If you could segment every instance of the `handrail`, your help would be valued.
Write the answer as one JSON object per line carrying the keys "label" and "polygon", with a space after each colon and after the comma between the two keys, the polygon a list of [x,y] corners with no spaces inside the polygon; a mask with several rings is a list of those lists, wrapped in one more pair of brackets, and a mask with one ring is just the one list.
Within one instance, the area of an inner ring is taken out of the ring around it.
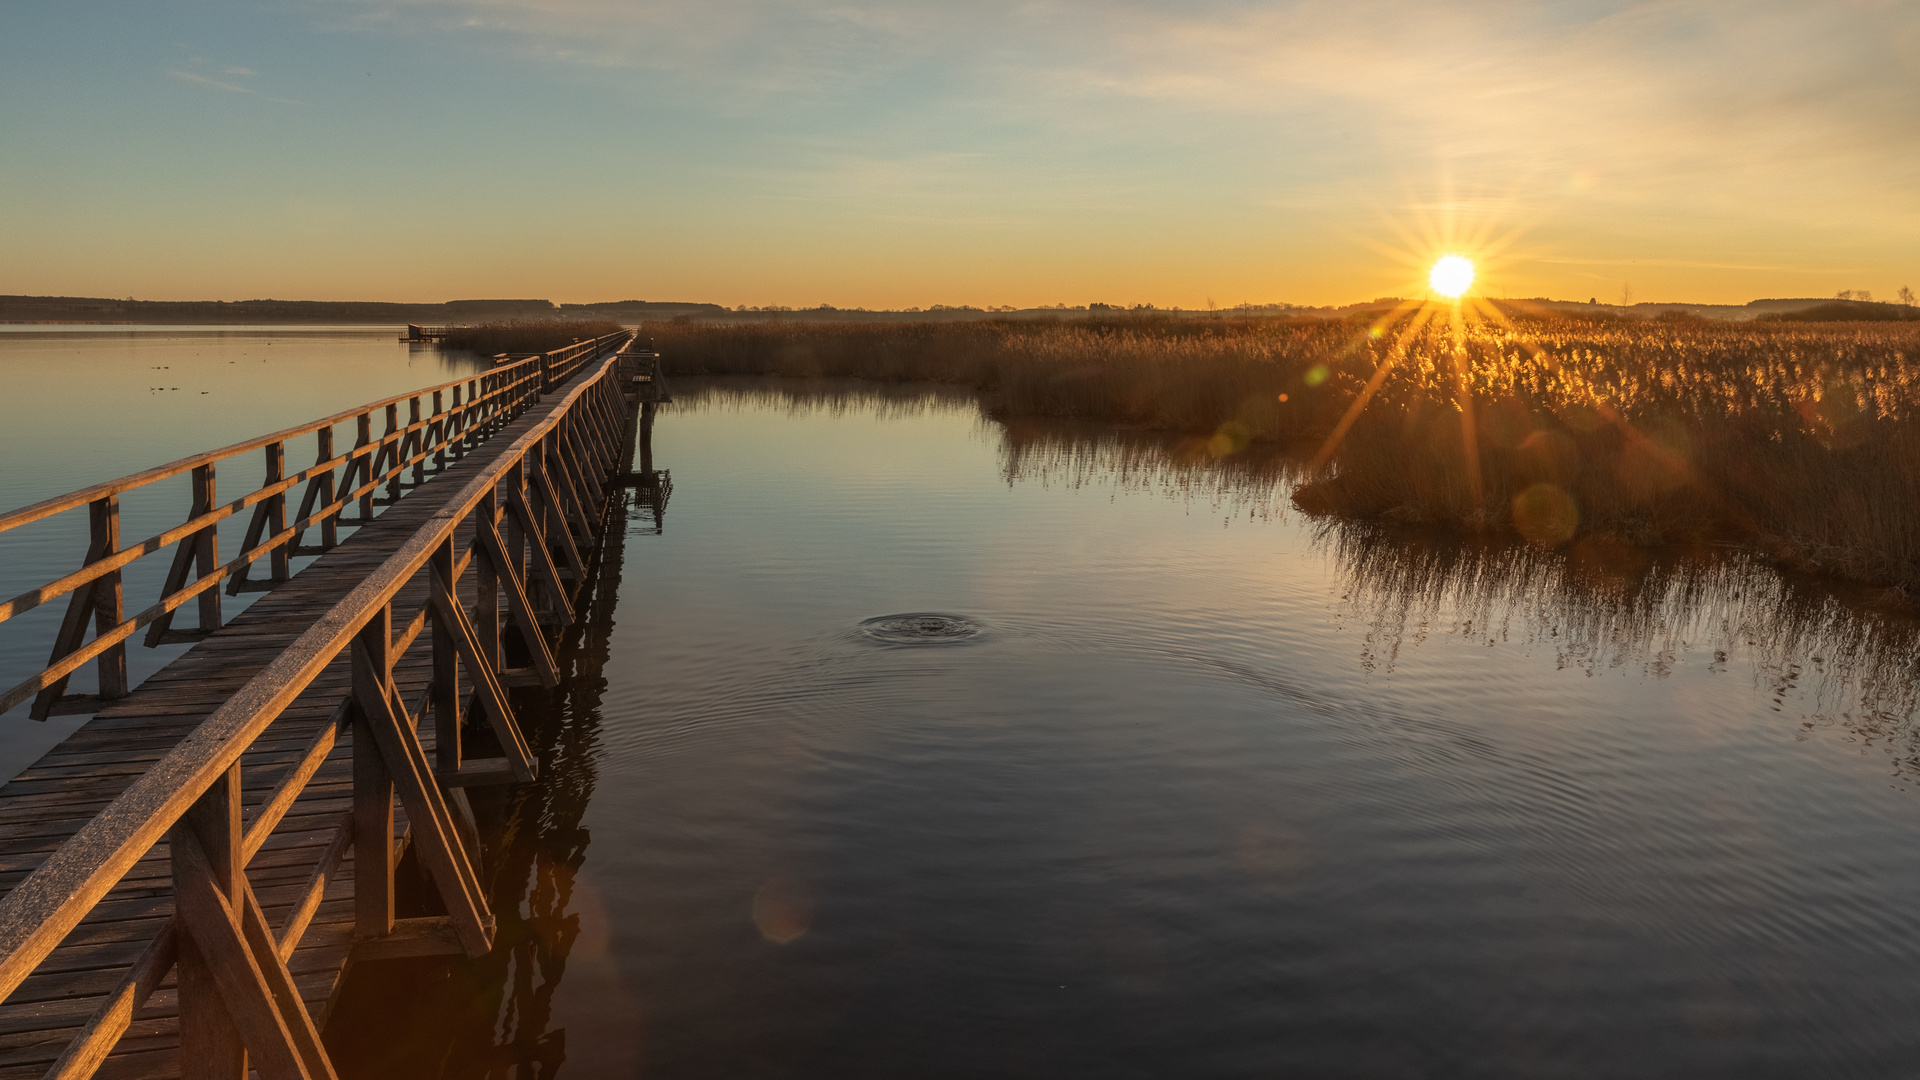
{"label": "handrail", "polygon": [[[338,525],[364,525],[374,519],[376,505],[390,505],[432,473],[439,473],[546,391],[566,380],[591,358],[631,339],[624,330],[495,367],[460,379],[384,398],[330,416],[81,489],[0,515],[0,533],[84,505],[89,506],[91,539],[80,569],[0,603],[0,625],[62,595],[72,597],[44,669],[10,688],[0,689],[0,714],[32,698],[32,718],[91,710],[128,692],[125,641],[145,628],[145,646],[197,640],[221,625],[220,584],[230,593],[266,589],[293,576],[292,557],[324,553],[337,543]],[[121,545],[118,498],[128,491],[189,472],[193,475],[192,503],[185,522],[130,545]],[[119,573],[141,558],[178,545],[158,602],[127,618]],[[216,502],[216,464],[249,450],[266,449],[265,478],[253,492],[230,502]],[[218,523],[249,509],[254,512],[238,557],[220,562]],[[287,475],[286,441],[304,435],[317,436],[315,464]],[[91,695],[65,693],[69,678],[91,660],[99,666],[99,692]],[[334,452],[334,427],[348,420],[357,421],[355,445],[345,453]],[[173,629],[174,614],[191,600],[198,604],[198,625],[190,630]],[[263,558],[272,563],[269,582],[250,582],[251,565]],[[288,522],[289,494],[303,482],[307,489],[292,522]],[[317,526],[322,534],[318,546],[300,544],[306,531]],[[375,437],[372,416],[384,409],[386,431]],[[345,517],[347,507],[358,501],[358,517]],[[96,627],[93,641],[84,641],[89,621]],[[431,398],[431,413],[423,413],[423,400]]]}
{"label": "handrail", "polygon": [[[0,514],[0,532],[4,532],[95,500],[183,474],[198,466],[311,433],[322,427],[332,427],[377,409],[434,393],[447,391],[475,381],[477,376],[470,376],[390,396],[299,425],[224,447],[204,452],[112,480],[102,482]],[[624,332],[604,336],[556,351],[568,351],[590,346],[598,347],[625,336]],[[526,366],[539,367],[537,357],[483,373],[491,375]]]}
{"label": "handrail", "polygon": [[[491,947],[492,923],[449,795],[458,785],[530,778],[534,764],[503,691],[502,619],[518,624],[540,682],[551,687],[560,678],[540,625],[542,604],[563,627],[572,620],[571,593],[554,563],[558,551],[572,570],[575,590],[586,579],[574,540],[592,541],[619,457],[621,374],[634,358],[628,334],[622,350],[575,350],[564,361],[571,371],[599,358],[597,367],[566,385],[549,412],[473,476],[391,555],[0,900],[0,1001],[8,997],[158,841],[172,835],[175,916],[55,1067],[56,1075],[90,1075],[177,957],[168,939],[186,933],[209,962],[223,949],[249,951],[260,979],[258,1000],[223,998],[267,1075],[332,1075],[309,1018],[291,990],[285,967],[351,837],[358,880],[382,872],[376,842],[389,844],[386,887],[356,895],[356,926],[362,939],[393,932],[391,803],[396,791],[464,949],[472,955]],[[245,881],[244,866],[350,724],[354,737],[355,803],[276,940]],[[239,768],[243,754],[336,659],[352,651],[353,692],[246,828],[241,829]],[[469,705],[458,689],[467,683],[507,753],[505,759],[461,764],[458,733]],[[435,679],[412,706],[399,700],[394,663],[430,626]],[[402,626],[395,625],[394,599],[424,570],[432,591],[426,607]],[[437,767],[424,758],[414,729],[430,711],[439,738]],[[472,614],[458,598],[457,583],[468,569],[480,575]],[[380,762],[369,775],[361,770],[362,753]],[[456,535],[470,523],[463,554]],[[384,802],[385,821],[367,808]]]}

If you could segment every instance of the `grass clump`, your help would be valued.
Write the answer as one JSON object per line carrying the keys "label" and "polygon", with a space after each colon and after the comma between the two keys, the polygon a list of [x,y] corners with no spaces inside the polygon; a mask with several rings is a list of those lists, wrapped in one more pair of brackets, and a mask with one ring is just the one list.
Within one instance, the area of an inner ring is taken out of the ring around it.
{"label": "grass clump", "polygon": [[1855,323],[1455,319],[1443,308],[1405,308],[1372,321],[1130,318],[1107,320],[897,324],[649,325],[669,372],[938,381],[973,388],[999,416],[1077,417],[1184,434],[1183,453],[1212,459],[1244,454],[1253,444],[1284,445],[1310,464],[1294,500],[1308,512],[1435,524],[1475,531],[1510,530],[1548,546],[1594,535],[1641,544],[1738,541],[1785,562],[1920,595],[1920,405],[1920,323]]}
{"label": "grass clump", "polygon": [[625,329],[620,324],[609,321],[553,320],[507,320],[451,329],[444,340],[445,347],[469,351],[482,356],[492,356],[504,353],[542,353]]}

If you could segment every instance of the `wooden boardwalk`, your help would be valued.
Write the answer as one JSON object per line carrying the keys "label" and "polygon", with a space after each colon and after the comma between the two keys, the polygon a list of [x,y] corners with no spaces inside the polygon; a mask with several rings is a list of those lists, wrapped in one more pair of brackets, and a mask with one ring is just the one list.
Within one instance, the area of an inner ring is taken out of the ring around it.
{"label": "wooden boardwalk", "polygon": [[[295,522],[282,521],[292,484],[269,463],[257,529],[234,564],[200,559],[201,579],[242,583],[253,560],[273,563],[269,594],[223,624],[215,613],[193,648],[132,690],[113,697],[113,643],[86,656],[102,668],[94,718],[0,791],[0,1077],[47,1076],[332,1076],[319,1033],[350,964],[375,958],[486,952],[493,925],[473,873],[480,853],[463,787],[529,778],[534,764],[518,734],[506,687],[557,681],[547,633],[571,620],[569,598],[585,575],[579,551],[595,542],[613,471],[631,465],[633,409],[652,360],[605,340],[568,358],[539,357],[541,380],[505,381],[490,427],[456,419],[438,427],[416,396],[408,425],[389,408],[389,434],[326,468],[299,474],[312,493]],[[164,640],[166,616],[210,592],[174,574],[161,604],[131,619],[100,616],[102,588],[82,600],[76,586],[67,624],[95,622],[95,644],[130,623]],[[303,555],[300,524],[316,529],[385,485],[393,503],[296,573],[276,549]],[[449,915],[399,919],[393,898],[396,866],[409,846]],[[61,661],[90,647],[68,634],[38,685],[22,685],[51,712],[64,695]],[[118,539],[89,553],[89,566],[121,551]],[[331,424],[319,439],[321,463],[331,460]],[[355,856],[383,837],[386,858]],[[187,552],[205,528],[175,538]],[[418,487],[398,498],[409,469]],[[478,745],[497,757],[463,757]]]}

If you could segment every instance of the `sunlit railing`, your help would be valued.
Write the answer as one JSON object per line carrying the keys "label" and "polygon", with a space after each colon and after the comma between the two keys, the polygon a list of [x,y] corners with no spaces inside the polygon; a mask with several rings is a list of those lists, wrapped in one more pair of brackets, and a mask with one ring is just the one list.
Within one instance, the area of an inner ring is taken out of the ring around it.
{"label": "sunlit railing", "polygon": [[[369,949],[416,955],[421,940],[479,955],[491,948],[494,925],[477,872],[478,840],[462,788],[532,778],[536,765],[507,697],[510,685],[556,685],[560,677],[548,631],[574,622],[572,599],[588,574],[582,549],[594,542],[625,446],[624,386],[641,364],[625,334],[539,358],[502,364],[454,406],[404,423],[300,474],[275,478],[244,500],[198,511],[150,545],[187,541],[212,525],[208,515],[257,507],[339,467],[351,470],[283,526],[266,513],[260,531],[281,548],[298,551],[296,536],[468,437],[522,409],[540,387],[561,383],[545,415],[478,470],[384,561],[0,900],[0,1000],[7,999],[157,842],[168,841],[174,913],[54,1062],[49,1077],[88,1077],[106,1060],[144,1003],[178,964],[181,1046],[234,1046],[263,1077],[333,1077],[333,1069],[287,965],[350,847],[354,853],[354,938]],[[351,734],[354,795],[299,894],[276,926],[270,925],[245,870],[343,737]],[[241,760],[281,714],[341,656],[351,656],[351,689],[265,796],[243,815]],[[449,914],[425,919],[395,918],[395,798],[406,813],[409,838]],[[129,486],[321,430],[321,421],[28,508],[17,520],[110,500]],[[201,592],[172,587],[156,610],[169,612],[272,551],[260,540],[238,559],[202,572]],[[432,681],[403,701],[394,666],[423,640],[431,655]],[[462,760],[460,728],[468,722],[487,724],[504,752],[496,759]],[[366,420],[468,380],[339,415]],[[158,619],[150,613],[115,624],[107,639],[116,643]],[[510,667],[502,632],[516,626],[528,663]],[[419,576],[427,584],[419,606],[395,609],[404,589]],[[122,562],[75,583],[54,582],[67,592],[105,580]],[[88,567],[120,558],[125,551],[110,543]],[[418,734],[424,723],[437,735],[431,759]]]}
{"label": "sunlit railing", "polygon": [[[536,356],[502,362],[489,371],[377,401],[304,424],[48,499],[0,516],[0,534],[85,507],[89,536],[78,570],[0,603],[0,624],[64,596],[69,602],[42,670],[0,694],[0,714],[30,700],[32,718],[91,711],[129,691],[125,643],[143,629],[145,647],[199,640],[222,625],[221,584],[228,595],[269,589],[293,576],[292,559],[327,552],[339,542],[339,527],[369,524],[382,508],[445,468],[591,360],[629,339],[624,331]],[[131,545],[121,543],[120,506],[123,495],[190,473],[189,505],[182,523]],[[156,603],[128,617],[121,575],[127,566],[170,548],[174,555]],[[265,454],[261,484],[240,498],[221,502],[216,491],[222,468],[257,450]],[[222,521],[252,510],[239,554],[222,563],[218,527]],[[291,441],[313,437],[314,464],[289,473],[287,457]],[[96,664],[98,685],[94,694],[67,694],[68,680],[89,662]],[[337,425],[354,424],[353,447],[335,451]],[[176,628],[176,614],[190,603],[197,607],[197,626]],[[268,561],[266,579],[252,578],[254,563]],[[297,509],[289,515],[290,495],[305,484]],[[383,416],[383,431],[375,435],[375,415]],[[308,531],[318,531],[318,543],[306,543]]]}

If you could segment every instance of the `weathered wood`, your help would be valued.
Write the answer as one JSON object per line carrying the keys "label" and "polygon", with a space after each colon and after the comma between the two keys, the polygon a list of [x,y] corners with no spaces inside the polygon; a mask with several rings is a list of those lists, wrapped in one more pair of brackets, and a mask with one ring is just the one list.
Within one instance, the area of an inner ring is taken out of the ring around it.
{"label": "weathered wood", "polygon": [[[420,854],[461,934],[462,941],[470,956],[483,956],[492,945],[492,919],[486,912],[485,893],[456,835],[447,806],[407,717],[399,711],[390,683],[376,667],[382,660],[363,638],[354,642],[352,656],[355,675],[355,701],[366,728],[370,730],[395,791],[418,833]],[[391,921],[380,936],[392,932]]]}
{"label": "weathered wood", "polygon": [[[112,627],[100,614],[102,593],[111,587],[113,610],[117,613],[120,600],[118,573],[113,572],[111,585],[104,576],[89,579],[73,593],[53,645],[48,670],[57,673],[51,679],[43,675],[31,712],[33,719],[43,720],[52,715],[63,694],[70,672],[85,662],[85,656],[75,657],[81,650],[81,642],[89,616],[94,618],[103,631]],[[118,553],[117,496],[108,496],[90,505],[90,544],[84,563],[90,566],[111,562]],[[19,687],[0,700],[0,712],[26,697]],[[124,653],[120,653],[119,688],[124,692]],[[107,661],[102,651],[102,677],[107,675]]]}
{"label": "weathered wood", "polygon": [[[477,537],[496,565],[505,565],[510,569],[496,578],[497,587],[508,599],[509,614],[519,629],[544,684],[550,688],[558,683],[558,667],[546,645],[544,633],[539,624],[537,612],[519,576],[513,571],[511,556],[507,544],[489,524],[483,521],[476,524]],[[469,662],[476,667],[491,667],[485,660],[488,653],[479,649],[476,636],[476,660]],[[491,651],[496,658],[499,654],[496,629],[496,642]],[[557,577],[550,579],[557,589]]]}
{"label": "weathered wood", "polygon": [[[239,765],[234,766],[192,805],[174,828],[170,843],[173,885],[188,924],[209,914],[189,900],[205,888],[216,892],[227,904],[246,890],[241,853]],[[184,1071],[191,1080],[244,1080],[248,1062],[238,1014],[228,1006],[229,996],[214,965],[228,961],[217,942],[209,953],[204,933],[187,933],[179,945],[179,978],[180,1042]]]}
{"label": "weathered wood", "polygon": [[333,839],[312,871],[303,893],[283,921],[280,933],[280,954],[283,961],[290,960],[304,932],[318,911],[326,893],[329,881],[337,869],[355,835],[355,816],[350,812],[342,818],[334,828]]}
{"label": "weathered wood", "polygon": [[[347,502],[364,497],[449,445],[466,475],[420,503],[411,494],[230,622],[212,617],[214,633],[0,791],[0,1074],[29,1059],[77,1078],[105,1061],[175,1076],[188,1027],[210,1069],[232,1074],[235,1055],[203,1004],[217,999],[251,1051],[244,1062],[265,1075],[329,1075],[312,1016],[325,1009],[351,949],[366,957],[457,945],[471,955],[489,947],[492,922],[473,864],[479,841],[462,788],[486,774],[527,777],[532,760],[499,684],[498,581],[512,580],[497,523],[518,524],[495,494],[552,446],[560,424],[585,424],[616,390],[610,357],[589,377],[561,389],[534,414],[512,424],[486,403],[534,380],[483,376],[430,419],[411,409],[377,471],[371,439],[335,495],[314,483],[334,468],[280,477],[254,507],[305,482],[313,500],[290,526],[265,513],[260,536],[228,564],[202,558],[202,541],[231,504],[213,506],[213,459],[195,489],[204,507],[180,538],[196,573],[169,590],[167,612],[206,595],[247,562],[293,548],[299,530],[333,522]],[[394,831],[410,836],[453,915],[451,924],[404,926],[386,905],[386,931],[354,947],[363,860],[384,871],[376,894],[390,895]],[[457,756],[466,684],[479,688],[485,671],[501,708],[481,704],[511,756],[504,771]],[[360,760],[377,761],[388,771],[382,843],[360,844]],[[372,683],[383,683],[369,718],[349,722],[341,701]],[[360,657],[372,611],[381,613],[387,654],[379,665]],[[490,587],[495,593],[491,643],[472,621]],[[521,603],[530,641],[546,646],[536,611]],[[445,622],[444,647],[414,646],[420,634]],[[551,574],[541,582],[565,605],[568,585]],[[120,639],[155,619],[114,620]],[[605,470],[599,448],[584,443],[588,469]],[[507,433],[472,462],[481,435]],[[536,528],[534,562],[553,559]],[[223,821],[218,859],[203,849]],[[331,460],[330,432],[317,438],[322,461]],[[193,879],[195,850],[207,858],[201,881]]]}
{"label": "weathered wood", "polygon": [[305,1073],[316,1080],[334,1080],[334,1070],[322,1043],[318,1027],[305,1006],[300,989],[279,953],[265,914],[253,892],[244,887],[235,902],[242,938],[249,955],[259,968],[270,995],[271,1004],[291,1036],[290,1047]]}
{"label": "weathered wood", "polygon": [[[533,779],[533,761],[531,752],[518,728],[515,716],[504,690],[497,681],[491,666],[479,649],[476,636],[456,595],[450,575],[444,576],[435,566],[432,603],[438,625],[446,629],[450,654],[456,650],[464,660],[493,730],[502,743],[508,758],[515,765],[516,779],[527,782]],[[456,719],[452,733],[455,750],[443,759],[443,767],[459,768],[457,745],[459,733]],[[529,647],[545,652],[546,642],[536,633]],[[449,712],[458,717],[457,701]]]}
{"label": "weathered wood", "polygon": [[[397,860],[392,844],[394,821],[394,782],[371,726],[372,721],[358,700],[384,700],[389,692],[390,607],[383,607],[378,616],[361,629],[356,648],[374,657],[369,670],[354,666],[353,735],[356,937],[377,938],[391,932],[395,916],[394,872]],[[372,685],[362,686],[362,679],[372,679]]]}
{"label": "weathered wood", "polygon": [[355,955],[356,961],[462,956],[465,952],[458,929],[451,918],[446,916],[431,916],[398,920],[393,931],[384,938],[359,944]]}
{"label": "weathered wood", "polygon": [[[216,500],[216,467],[213,461],[195,467],[192,472],[193,506],[190,516],[199,517],[211,512]],[[195,571],[203,581],[213,575],[218,564],[218,533],[215,525],[208,525],[197,532],[193,538]],[[218,629],[221,624],[221,596],[216,590],[208,589],[199,593],[199,627],[203,632]]]}
{"label": "weathered wood", "polygon": [[174,965],[177,957],[176,938],[170,923],[152,938],[132,965],[125,978],[72,1040],[47,1074],[48,1080],[78,1080],[91,1075],[109,1055],[130,1026],[138,1009],[160,985],[162,979]]}
{"label": "weathered wood", "polygon": [[[205,960],[210,979],[251,1060],[266,1080],[314,1080],[307,1063],[296,1049],[295,1035],[252,948],[242,935],[233,901],[215,886],[217,871],[192,830],[177,831],[172,844],[176,853],[175,901],[178,920],[198,954]],[[196,1051],[204,1042],[194,1034],[200,1022],[186,1007],[193,998],[181,994],[183,1063],[190,1069],[202,1063]],[[207,1076],[228,1076],[232,1062],[223,1059]]]}
{"label": "weathered wood", "polygon": [[[550,530],[541,528],[539,517],[524,496],[516,493],[509,499],[509,516],[519,525],[521,533],[528,542],[529,559],[538,577],[548,589],[562,625],[571,625],[573,618],[571,607],[567,600],[565,587],[547,544],[548,536],[557,532],[563,544],[570,545],[571,541],[566,535],[564,523],[556,522],[559,527]],[[536,487],[544,493],[546,489],[543,471],[536,471]]]}
{"label": "weathered wood", "polygon": [[437,771],[437,778],[443,787],[483,786],[516,782],[519,778],[515,762],[505,757],[468,759],[454,771]]}
{"label": "weathered wood", "polygon": [[[281,442],[307,434],[323,427],[328,428],[419,392],[410,391],[302,424],[217,449],[203,452],[143,471],[41,501],[0,515],[0,532],[83,505],[108,495],[117,494],[185,473],[198,466],[243,454],[277,441]],[[535,365],[531,361],[511,366],[514,374],[524,381],[525,376],[517,374]],[[441,384],[445,387],[468,382],[463,379]],[[517,388],[524,383],[515,381],[511,386]]]}

